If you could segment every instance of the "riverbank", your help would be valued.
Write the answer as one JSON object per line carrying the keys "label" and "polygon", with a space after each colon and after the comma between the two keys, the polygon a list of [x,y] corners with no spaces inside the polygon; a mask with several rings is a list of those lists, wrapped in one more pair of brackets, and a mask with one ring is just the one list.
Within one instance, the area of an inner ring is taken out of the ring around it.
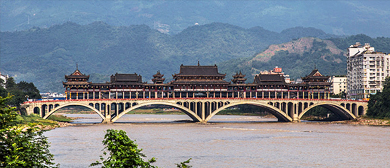
{"label": "riverbank", "polygon": [[60,127],[65,127],[75,125],[77,124],[75,124],[69,123],[73,120],[77,118],[75,118],[67,117],[62,114],[56,114],[51,116],[47,119],[44,119],[38,116],[33,114],[34,115],[22,116],[18,116],[16,120],[17,123],[21,126],[32,124],[37,124],[38,127],[42,130],[51,130]]}
{"label": "riverbank", "polygon": [[390,126],[390,120],[382,119],[378,119],[362,118],[358,118],[354,120],[335,121],[331,121],[331,123],[340,124],[361,125],[376,126]]}

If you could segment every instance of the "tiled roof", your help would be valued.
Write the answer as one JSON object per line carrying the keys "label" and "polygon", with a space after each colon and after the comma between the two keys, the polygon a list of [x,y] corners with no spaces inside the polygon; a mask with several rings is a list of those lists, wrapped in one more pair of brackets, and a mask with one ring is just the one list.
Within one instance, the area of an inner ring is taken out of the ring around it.
{"label": "tiled roof", "polygon": [[120,74],[116,73],[115,75],[111,75],[111,83],[119,83],[117,82],[124,83],[142,83],[142,76],[140,75],[135,74],[137,73],[133,74]]}
{"label": "tiled roof", "polygon": [[74,78],[72,79],[76,78],[78,79],[81,78],[87,78],[87,80],[89,79],[89,75],[82,74],[77,68],[73,73],[69,75],[65,75],[65,79],[69,79]]}
{"label": "tiled roof", "polygon": [[180,68],[180,73],[178,74],[174,74],[177,76],[225,76],[225,74],[222,74],[218,73],[218,68],[216,65],[212,66],[199,66],[201,65],[195,66],[187,66],[181,65]]}
{"label": "tiled roof", "polygon": [[171,84],[225,84],[225,85],[229,84],[229,82],[222,80],[180,80],[176,81],[172,81]]}
{"label": "tiled roof", "polygon": [[271,82],[275,82],[273,83],[278,82],[285,83],[284,78],[284,77],[278,74],[258,74],[260,75],[256,75],[254,83],[258,83]]}

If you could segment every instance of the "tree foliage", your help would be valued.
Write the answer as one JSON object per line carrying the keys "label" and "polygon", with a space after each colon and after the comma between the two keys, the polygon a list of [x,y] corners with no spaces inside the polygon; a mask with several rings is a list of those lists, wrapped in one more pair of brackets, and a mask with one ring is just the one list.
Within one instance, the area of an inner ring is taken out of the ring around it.
{"label": "tree foliage", "polygon": [[[100,159],[102,162],[97,161],[89,166],[104,165],[101,167],[105,168],[128,167],[154,168],[155,166],[150,165],[156,161],[154,157],[147,161],[144,161],[143,157],[146,157],[146,155],[142,153],[142,149],[138,149],[138,145],[127,136],[125,131],[119,130],[108,129],[104,138],[102,142],[105,146],[104,150],[108,150],[109,154],[107,159],[104,159],[103,156],[100,156]],[[107,152],[103,152],[104,155],[107,155]]]}
{"label": "tree foliage", "polygon": [[367,116],[375,118],[390,118],[390,77],[387,77],[385,81],[383,90],[380,92],[374,95],[371,95],[368,103]]}
{"label": "tree foliage", "polygon": [[15,107],[11,107],[6,104],[7,100],[11,99],[11,97],[4,98],[0,96],[0,163],[0,167],[8,167],[12,168],[17,167],[24,167],[28,168],[33,167],[44,167],[42,168],[56,167],[52,161],[54,160],[53,155],[49,151],[49,144],[46,137],[43,135],[43,131],[35,124],[31,124],[22,126],[18,126],[16,121],[18,115],[16,111],[15,112]]}
{"label": "tree foliage", "polygon": [[191,168],[192,166],[186,164],[189,164],[191,159],[192,158],[189,159],[178,164],[176,164],[177,168]]}
{"label": "tree foliage", "polygon": [[2,91],[1,89],[0,92],[0,96],[6,97],[7,93],[13,95],[12,98],[7,101],[8,104],[12,106],[17,107],[18,110],[19,108],[21,103],[22,103],[28,99],[39,99],[41,98],[39,90],[38,90],[32,82],[28,83],[29,82],[22,81],[16,84],[14,80],[11,76],[10,78],[8,78],[5,84],[6,88]]}
{"label": "tree foliage", "polygon": [[[105,146],[103,150],[103,154],[108,156],[105,160],[103,156],[100,156],[100,160],[89,165],[94,166],[102,165],[103,168],[131,167],[134,168],[157,168],[157,166],[150,165],[155,162],[156,162],[156,158],[153,157],[146,162],[143,158],[147,156],[142,153],[142,149],[139,149],[137,144],[128,137],[125,131],[119,130],[108,129],[102,142]],[[188,165],[191,159],[192,158],[175,165],[179,168],[190,168],[193,166]],[[104,150],[108,150],[109,154],[108,153]]]}

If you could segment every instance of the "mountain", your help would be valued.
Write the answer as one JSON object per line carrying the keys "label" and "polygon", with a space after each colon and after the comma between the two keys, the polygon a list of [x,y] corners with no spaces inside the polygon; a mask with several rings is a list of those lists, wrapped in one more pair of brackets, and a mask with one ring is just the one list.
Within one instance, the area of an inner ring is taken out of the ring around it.
{"label": "mountain", "polygon": [[295,80],[296,79],[304,76],[311,72],[314,68],[318,68],[323,75],[346,75],[346,58],[344,53],[345,51],[338,48],[332,41],[311,37],[304,37],[286,43],[270,45],[268,48],[250,58],[239,61],[236,65],[232,65],[224,66],[224,63],[221,63],[221,70],[225,70],[232,74],[236,73],[228,70],[233,66],[247,75],[247,81],[252,82],[254,76],[265,70],[270,70],[277,66],[283,68],[284,72],[290,75],[291,79]]}
{"label": "mountain", "polygon": [[102,21],[113,26],[127,26],[144,24],[152,28],[168,34],[176,34],[181,32],[188,27],[197,24],[201,25],[208,24],[215,22],[221,22],[236,25],[245,28],[260,26],[273,31],[279,32],[292,27],[302,26],[305,27],[313,27],[323,30],[328,34],[349,35],[364,33],[373,37],[390,37],[390,12],[388,8],[390,5],[390,1],[380,0],[369,1],[365,0],[355,0],[351,1],[339,0],[326,1],[314,0],[272,1],[268,0],[254,1],[231,0],[225,1],[218,1],[214,0],[204,1],[191,0],[171,1],[153,0],[141,1],[129,0],[125,1],[113,0],[74,0],[70,1],[66,0],[57,1],[43,0],[4,0],[0,2],[0,31],[6,31],[25,30],[35,27],[48,28],[55,25],[62,24],[69,21],[83,25],[98,21]]}
{"label": "mountain", "polygon": [[[351,38],[331,38],[327,40],[322,40],[318,37],[334,37],[318,29],[298,27],[277,33],[265,29],[261,27],[255,27],[247,29],[224,23],[214,23],[203,25],[190,26],[178,34],[170,35],[155,30],[146,25],[117,26],[111,26],[103,22],[96,22],[86,25],[81,25],[71,22],[66,23],[48,28],[35,27],[25,31],[5,32],[0,32],[0,71],[4,74],[8,74],[14,77],[18,81],[34,82],[41,92],[56,91],[63,91],[62,83],[64,75],[68,75],[74,71],[77,63],[82,73],[91,75],[90,81],[97,82],[103,82],[108,81],[111,74],[120,73],[137,73],[142,75],[144,81],[151,82],[152,75],[159,70],[164,74],[167,82],[172,79],[171,74],[178,73],[180,65],[195,65],[199,61],[201,65],[219,65],[221,73],[227,73],[228,80],[234,72],[241,70],[247,74],[248,82],[251,82],[251,76],[261,70],[268,70],[276,66],[283,67],[286,72],[294,78],[308,74],[316,64],[322,73],[331,75],[340,74],[345,74],[345,59],[341,53],[346,50],[345,44],[355,44],[350,41],[362,38],[369,38],[379,46],[387,46],[381,42],[388,42],[388,38],[380,38],[374,39],[363,35]],[[294,39],[304,35],[311,38]],[[269,52],[274,54],[269,56]]]}
{"label": "mountain", "polygon": [[[64,75],[69,74],[75,69],[76,63],[84,74],[94,74],[90,78],[100,80],[95,82],[104,82],[104,77],[117,73],[138,73],[143,75],[145,81],[149,81],[154,73],[160,69],[168,80],[172,79],[171,74],[177,73],[181,64],[194,65],[199,61],[204,65],[211,65],[228,60],[252,56],[272,44],[290,41],[291,32],[287,35],[266,30],[260,27],[247,29],[223,23],[214,23],[190,27],[175,35],[167,35],[144,25],[123,26],[119,27],[111,26],[103,22],[96,22],[86,25],[81,25],[71,22],[67,22],[61,25],[56,25],[49,28],[43,28],[35,27],[25,31],[5,32],[0,32],[1,56],[1,73],[7,73],[15,77],[18,81],[22,80],[36,83],[37,88],[43,91],[63,91],[61,83],[64,79]],[[326,36],[326,33],[314,33],[313,36]],[[306,34],[311,34],[309,30]]]}
{"label": "mountain", "polygon": [[227,73],[227,77],[231,79],[231,76],[240,71],[245,74],[248,82],[252,82],[255,75],[265,70],[270,70],[277,66],[283,68],[284,72],[290,76],[292,80],[308,75],[316,67],[324,75],[346,75],[346,56],[347,49],[351,44],[355,44],[356,42],[369,43],[378,51],[388,53],[390,52],[390,38],[378,37],[380,38],[372,38],[365,35],[361,34],[342,38],[330,38],[326,40],[312,37],[303,37],[286,43],[270,45],[267,49],[249,58],[241,58],[239,59],[226,61],[219,64],[220,70]]}

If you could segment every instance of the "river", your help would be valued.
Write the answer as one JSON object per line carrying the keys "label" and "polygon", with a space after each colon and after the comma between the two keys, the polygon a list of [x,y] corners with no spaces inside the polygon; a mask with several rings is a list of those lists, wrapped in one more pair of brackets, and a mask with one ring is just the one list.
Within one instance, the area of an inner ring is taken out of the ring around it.
{"label": "river", "polygon": [[98,160],[103,148],[102,142],[106,129],[118,129],[126,131],[129,137],[134,140],[149,158],[154,157],[158,160],[153,165],[166,168],[175,167],[175,164],[192,158],[190,163],[194,168],[235,167],[390,167],[390,127],[368,126],[361,126],[312,122],[290,123],[280,123],[272,118],[263,118],[255,116],[236,116],[216,115],[208,125],[183,121],[191,119],[185,115],[139,115],[131,114],[123,116],[116,124],[94,124],[100,121],[99,116],[91,114],[66,114],[72,117],[84,117],[73,122],[81,125],[59,128],[45,132],[51,144],[50,150],[55,159],[54,163],[60,163],[60,167],[88,167],[89,164]]}

